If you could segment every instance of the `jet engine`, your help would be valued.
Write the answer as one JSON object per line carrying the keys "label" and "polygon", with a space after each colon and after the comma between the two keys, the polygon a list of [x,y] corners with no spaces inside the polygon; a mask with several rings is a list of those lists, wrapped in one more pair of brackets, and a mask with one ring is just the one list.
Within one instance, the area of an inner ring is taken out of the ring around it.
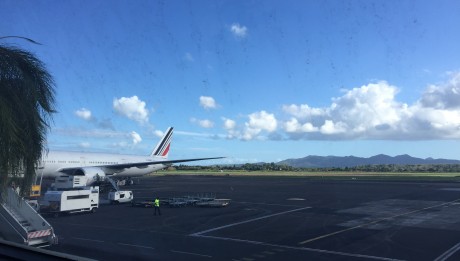
{"label": "jet engine", "polygon": [[96,182],[100,182],[105,181],[106,175],[104,171],[100,168],[94,167],[83,167],[85,168],[80,168],[76,170],[75,169],[74,175],[83,176],[83,175],[87,177],[87,184],[88,186],[91,185]]}

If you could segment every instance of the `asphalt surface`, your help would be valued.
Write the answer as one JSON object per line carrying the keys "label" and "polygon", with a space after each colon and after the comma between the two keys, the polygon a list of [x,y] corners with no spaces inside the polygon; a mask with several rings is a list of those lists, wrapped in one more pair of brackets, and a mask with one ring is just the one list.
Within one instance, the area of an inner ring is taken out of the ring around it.
{"label": "asphalt surface", "polygon": [[96,213],[77,214],[48,219],[59,238],[59,244],[48,249],[100,260],[324,260],[460,260],[460,183],[385,181],[368,181],[359,179],[339,180],[286,177],[196,176],[160,176],[138,179],[134,185],[123,188],[133,191],[136,199],[148,199],[214,193],[218,198],[231,199],[231,203],[225,208],[201,208],[192,206],[180,208],[161,207],[162,216],[154,216],[152,208],[132,207],[128,204],[112,205],[101,205]]}

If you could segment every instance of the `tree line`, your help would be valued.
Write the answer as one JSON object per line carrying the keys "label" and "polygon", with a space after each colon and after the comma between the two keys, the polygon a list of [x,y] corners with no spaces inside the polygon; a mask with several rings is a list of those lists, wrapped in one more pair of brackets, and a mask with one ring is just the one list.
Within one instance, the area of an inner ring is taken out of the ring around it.
{"label": "tree line", "polygon": [[273,163],[260,163],[254,164],[248,163],[244,164],[226,165],[197,166],[183,165],[176,165],[175,170],[200,171],[218,171],[222,170],[235,171],[269,171],[304,172],[327,172],[331,171],[348,172],[370,172],[383,173],[388,172],[395,173],[453,173],[460,172],[460,164],[410,164],[406,165],[390,164],[366,165],[351,167],[324,167],[326,168],[312,167],[306,168],[294,167],[286,165],[280,165]]}

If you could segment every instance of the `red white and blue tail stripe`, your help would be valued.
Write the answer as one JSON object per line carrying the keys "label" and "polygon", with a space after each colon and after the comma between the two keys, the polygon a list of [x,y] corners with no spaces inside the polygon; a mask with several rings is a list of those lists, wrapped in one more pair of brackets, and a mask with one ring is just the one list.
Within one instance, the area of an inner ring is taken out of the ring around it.
{"label": "red white and blue tail stripe", "polygon": [[168,155],[173,132],[173,127],[169,127],[166,131],[164,135],[153,151],[152,150],[151,156],[160,156],[167,159]]}

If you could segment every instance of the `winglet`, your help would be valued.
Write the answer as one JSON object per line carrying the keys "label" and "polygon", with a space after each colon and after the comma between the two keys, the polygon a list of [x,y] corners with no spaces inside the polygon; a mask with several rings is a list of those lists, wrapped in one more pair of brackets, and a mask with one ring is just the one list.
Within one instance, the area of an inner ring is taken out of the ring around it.
{"label": "winglet", "polygon": [[173,127],[169,127],[166,131],[164,135],[159,142],[153,151],[152,150],[151,156],[160,156],[166,158],[168,157],[169,150],[173,132]]}

